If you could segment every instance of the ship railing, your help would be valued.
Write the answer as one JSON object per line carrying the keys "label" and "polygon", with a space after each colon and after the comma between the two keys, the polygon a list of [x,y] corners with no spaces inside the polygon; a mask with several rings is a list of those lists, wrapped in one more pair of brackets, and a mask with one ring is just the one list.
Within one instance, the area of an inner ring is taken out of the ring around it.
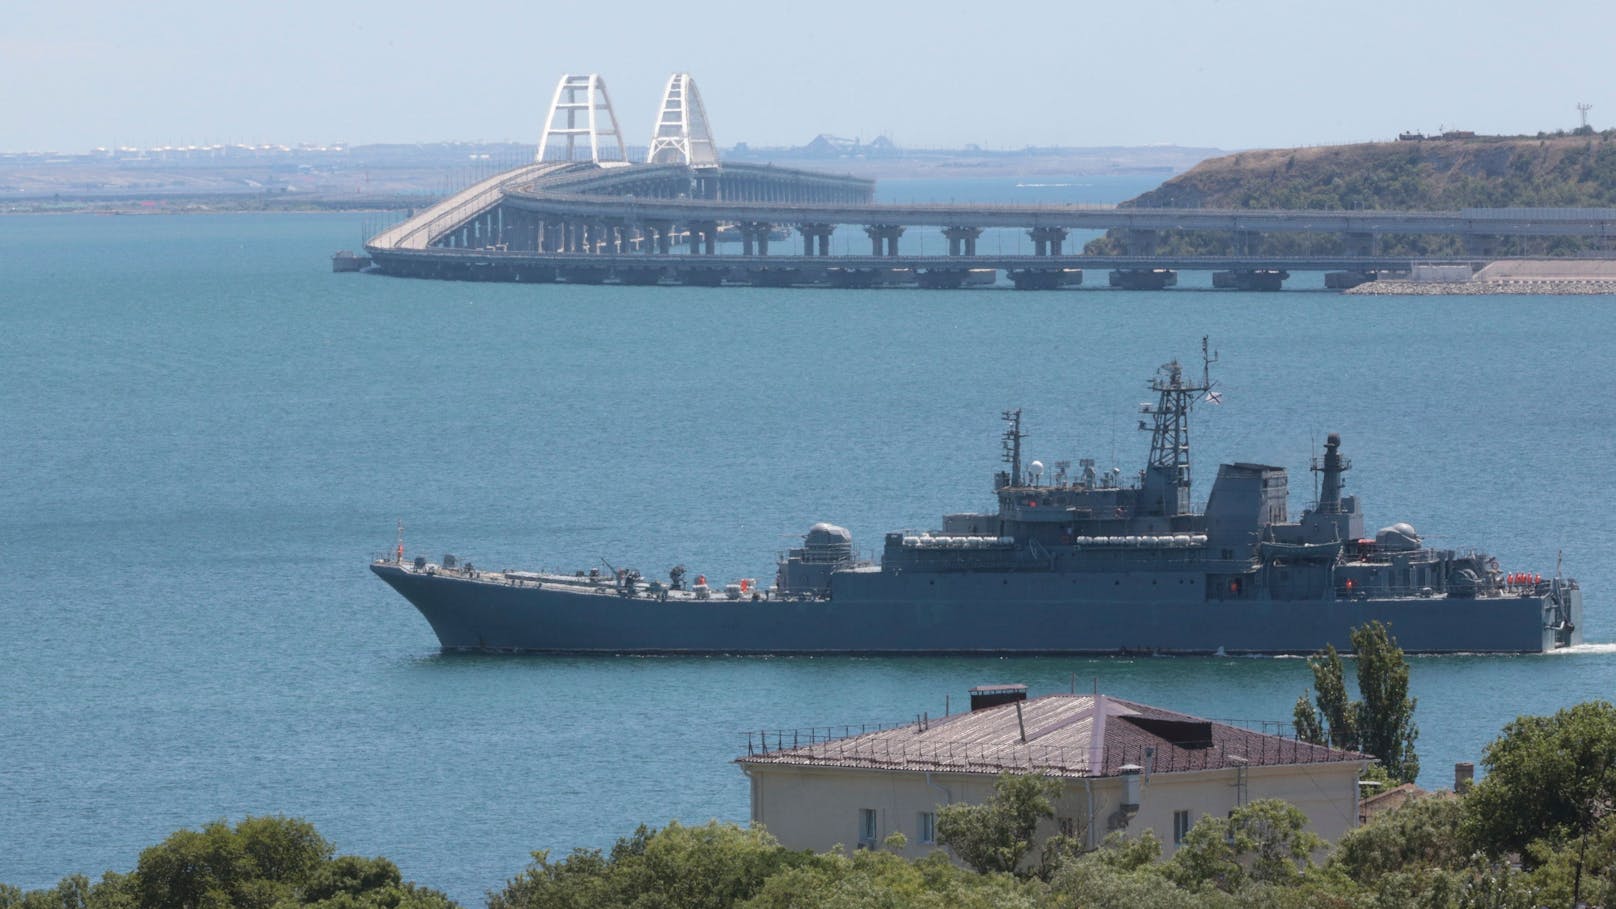
{"label": "ship railing", "polygon": [[[1445,557],[1452,558],[1456,554],[1451,550],[1441,550],[1430,547],[1422,547],[1411,550],[1382,549],[1377,546],[1371,545],[1355,552],[1359,561],[1377,564],[1392,563],[1398,556],[1407,557],[1410,561],[1421,562],[1439,561]],[[1349,542],[1347,551],[1352,552],[1354,548]]]}
{"label": "ship railing", "polygon": [[[1421,586],[1403,585],[1354,585],[1349,587],[1343,582],[1336,582],[1335,587],[1336,598],[1344,600],[1363,599],[1384,597],[1422,599],[1445,597],[1452,592],[1445,583]],[[1545,579],[1535,582],[1507,584],[1497,587],[1488,586],[1485,582],[1473,592],[1473,598],[1484,599],[1546,596],[1552,591],[1552,579]]]}
{"label": "ship railing", "polygon": [[1119,775],[1129,765],[1153,772],[1183,772],[1238,768],[1248,766],[1331,764],[1368,759],[1362,754],[1278,736],[1254,735],[1233,741],[1153,745],[1135,744],[1095,748],[1034,743],[939,740],[908,741],[891,735],[869,735],[875,728],[867,727],[868,733],[810,741],[811,729],[749,732],[747,758],[771,758],[772,762],[809,764],[822,763],[904,769],[991,773],[1006,772],[1093,776]]}

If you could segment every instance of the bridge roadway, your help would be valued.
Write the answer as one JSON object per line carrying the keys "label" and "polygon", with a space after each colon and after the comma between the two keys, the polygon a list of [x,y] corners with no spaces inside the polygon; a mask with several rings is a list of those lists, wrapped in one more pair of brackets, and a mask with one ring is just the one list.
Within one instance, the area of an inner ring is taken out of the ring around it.
{"label": "bridge roadway", "polygon": [[1419,258],[1388,256],[1203,256],[983,255],[813,256],[796,254],[761,256],[725,254],[705,255],[646,253],[543,253],[496,250],[429,249],[396,259],[379,250],[380,264],[388,273],[414,277],[493,281],[648,284],[687,284],[714,286],[725,283],[771,286],[859,286],[909,284],[943,288],[991,282],[1002,272],[1018,287],[1045,289],[1083,283],[1083,273],[1111,269],[1144,275],[1190,270],[1224,271],[1273,276],[1273,288],[1292,271],[1340,271],[1363,275],[1374,273],[1408,273],[1414,265],[1458,265],[1474,269],[1494,260],[1471,257]]}
{"label": "bridge roadway", "polygon": [[1163,230],[1210,230],[1276,233],[1285,232],[1352,234],[1452,234],[1472,236],[1570,236],[1616,240],[1616,209],[1465,209],[1457,212],[1358,210],[1350,211],[1158,208],[1128,208],[1100,205],[897,204],[777,204],[695,199],[652,199],[518,190],[507,194],[506,206],[558,216],[622,220],[630,223],[646,220],[844,224],[914,226],[950,226],[1032,228]]}

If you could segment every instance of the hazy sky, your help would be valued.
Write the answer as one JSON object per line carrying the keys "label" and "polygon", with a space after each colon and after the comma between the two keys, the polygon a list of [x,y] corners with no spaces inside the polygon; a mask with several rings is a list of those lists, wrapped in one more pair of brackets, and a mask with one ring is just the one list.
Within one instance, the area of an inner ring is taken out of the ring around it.
{"label": "hazy sky", "polygon": [[261,142],[535,141],[555,82],[566,71],[602,74],[630,145],[646,143],[659,94],[670,71],[692,72],[705,100],[719,144],[795,145],[823,132],[868,139],[885,133],[904,146],[1138,145],[1164,143],[1240,148],[1387,139],[1403,129],[1522,133],[1577,125],[1576,102],[1589,101],[1594,126],[1616,124],[1616,4],[1606,0],[1437,0],[1287,0],[1120,0],[1034,4],[840,0],[663,2],[342,0],[338,2],[57,2],[10,0],[0,23],[0,150],[84,151],[97,146]]}

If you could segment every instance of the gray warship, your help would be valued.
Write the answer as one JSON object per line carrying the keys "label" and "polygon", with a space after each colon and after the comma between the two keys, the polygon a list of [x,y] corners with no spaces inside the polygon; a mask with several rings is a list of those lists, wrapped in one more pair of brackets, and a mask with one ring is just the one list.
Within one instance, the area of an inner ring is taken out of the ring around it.
{"label": "gray warship", "polygon": [[1221,464],[1202,512],[1192,509],[1189,418],[1197,402],[1217,399],[1203,339],[1201,377],[1190,377],[1176,360],[1161,367],[1149,384],[1157,400],[1142,404],[1140,428],[1152,433],[1148,462],[1133,483],[1084,459],[1075,474],[1061,461],[1046,482],[1042,463],[1023,464],[1021,411],[1004,412],[1003,468],[995,474],[996,512],[946,514],[938,531],[887,533],[879,563],[857,558],[849,531],[830,523],[818,523],[778,562],[773,583],[763,589],[748,580],[715,586],[677,566],[663,582],[630,569],[568,573],[480,569],[446,554],[439,562],[405,557],[402,543],[369,567],[423,613],[446,651],[582,653],[875,654],[1307,654],[1329,645],[1349,652],[1351,629],[1375,620],[1387,625],[1403,650],[1413,653],[1535,653],[1581,644],[1581,590],[1574,579],[1501,569],[1497,560],[1479,552],[1431,548],[1408,523],[1393,523],[1368,536],[1357,498],[1343,493],[1350,462],[1333,432],[1310,469],[1317,474],[1318,500],[1292,521],[1286,468],[1254,463]]}

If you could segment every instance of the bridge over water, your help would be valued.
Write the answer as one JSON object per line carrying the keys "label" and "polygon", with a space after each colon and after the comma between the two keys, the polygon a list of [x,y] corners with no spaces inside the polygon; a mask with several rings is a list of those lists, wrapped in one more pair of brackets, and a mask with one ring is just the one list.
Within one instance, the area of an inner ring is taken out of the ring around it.
{"label": "bridge over water", "polygon": [[[1134,208],[1070,205],[876,204],[872,180],[793,169],[720,163],[700,96],[688,74],[675,74],[665,89],[646,162],[630,163],[602,80],[595,76],[565,76],[558,85],[535,163],[488,178],[386,230],[366,243],[378,270],[395,275],[482,280],[655,283],[866,286],[899,283],[948,288],[992,282],[1002,272],[1021,288],[1069,287],[1081,282],[1084,269],[1110,269],[1109,285],[1130,288],[1169,287],[1180,269],[1212,269],[1215,285],[1276,290],[1291,270],[1337,271],[1335,286],[1347,286],[1380,274],[1410,272],[1416,261],[1379,252],[1386,234],[1460,237],[1465,255],[1417,262],[1479,267],[1499,258],[1494,252],[1507,238],[1576,237],[1607,251],[1616,248],[1616,209],[1469,209],[1461,211],[1360,211]],[[1345,239],[1346,256],[1285,257],[1251,253],[1265,234],[1324,234]],[[1217,231],[1231,238],[1226,256],[1158,255],[1157,238],[1164,231]],[[1125,256],[1085,256],[1067,248],[1071,231],[1121,230]],[[977,246],[985,229],[1025,229],[1033,255],[985,254]],[[914,232],[935,230],[947,255],[914,255]],[[857,237],[858,253],[831,254],[831,237],[839,230]]]}

